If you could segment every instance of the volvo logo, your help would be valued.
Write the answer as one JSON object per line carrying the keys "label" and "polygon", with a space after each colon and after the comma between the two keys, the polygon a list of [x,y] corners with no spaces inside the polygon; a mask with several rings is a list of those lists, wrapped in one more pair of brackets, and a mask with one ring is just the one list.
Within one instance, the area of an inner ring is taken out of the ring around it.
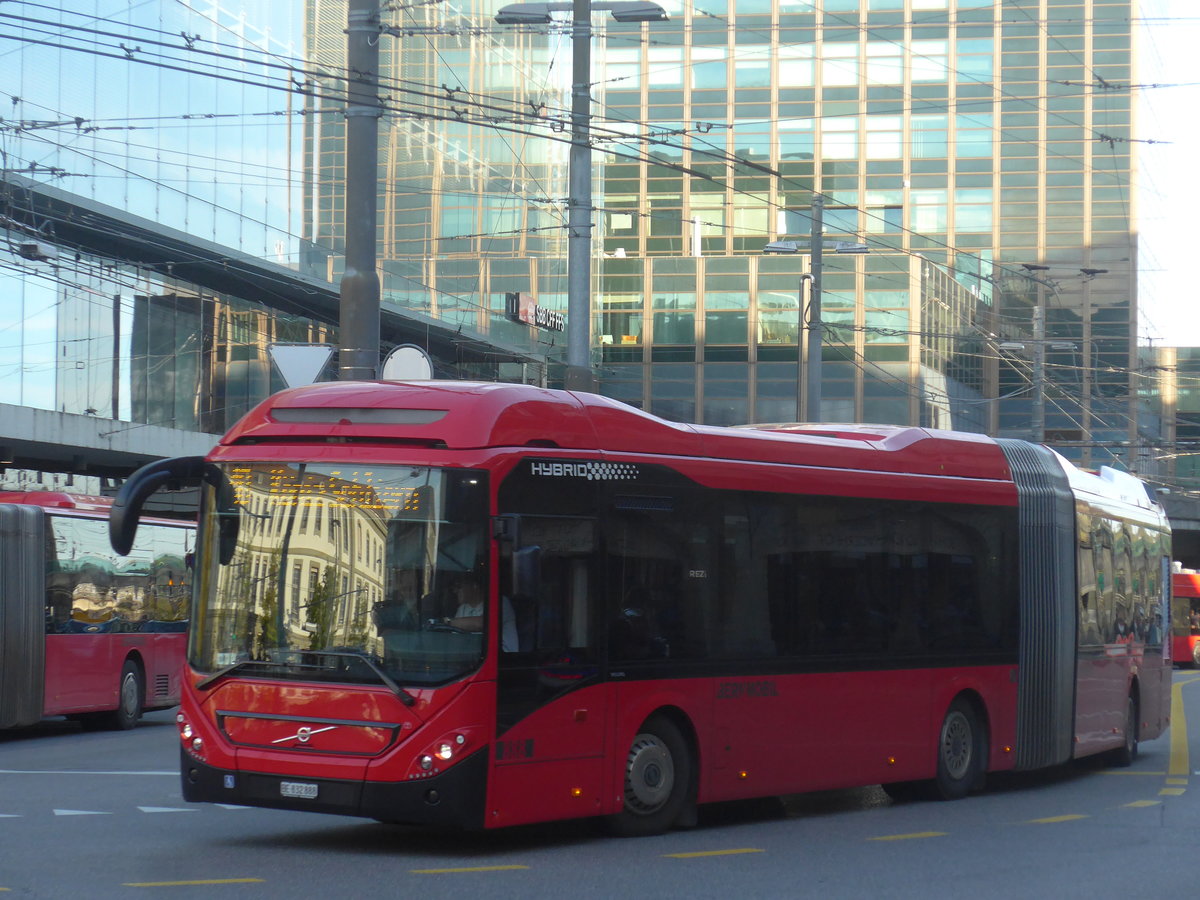
{"label": "volvo logo", "polygon": [[322,728],[314,729],[308,726],[303,726],[299,728],[295,734],[285,737],[273,740],[272,743],[276,744],[296,740],[305,745],[310,739],[314,735],[336,729],[338,727],[333,725]]}

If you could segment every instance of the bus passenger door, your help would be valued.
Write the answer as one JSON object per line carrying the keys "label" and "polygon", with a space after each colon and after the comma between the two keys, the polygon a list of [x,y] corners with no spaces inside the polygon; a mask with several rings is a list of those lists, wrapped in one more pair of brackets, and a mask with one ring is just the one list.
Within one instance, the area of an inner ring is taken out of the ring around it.
{"label": "bus passenger door", "polygon": [[500,650],[497,689],[497,727],[488,808],[488,825],[497,826],[597,814],[600,805],[609,688],[600,682],[597,649],[597,609],[594,572],[596,520],[564,516],[508,516],[497,521],[502,534],[500,571],[501,615],[514,617],[516,629],[508,629],[509,646]]}

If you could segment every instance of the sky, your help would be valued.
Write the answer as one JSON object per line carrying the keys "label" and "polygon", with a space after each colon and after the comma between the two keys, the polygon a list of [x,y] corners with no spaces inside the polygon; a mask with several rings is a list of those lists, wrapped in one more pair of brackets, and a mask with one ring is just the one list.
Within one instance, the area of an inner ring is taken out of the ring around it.
{"label": "sky", "polygon": [[1137,83],[1162,86],[1140,88],[1140,103],[1133,130],[1139,167],[1138,220],[1140,229],[1139,296],[1142,318],[1139,336],[1157,346],[1200,346],[1200,230],[1197,225],[1200,202],[1200,0],[1141,0]]}

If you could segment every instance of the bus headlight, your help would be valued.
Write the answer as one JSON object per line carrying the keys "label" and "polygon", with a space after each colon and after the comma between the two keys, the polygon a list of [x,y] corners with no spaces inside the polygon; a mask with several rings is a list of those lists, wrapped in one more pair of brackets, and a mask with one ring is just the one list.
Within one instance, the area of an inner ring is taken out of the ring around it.
{"label": "bus headlight", "polygon": [[429,778],[437,775],[467,756],[469,751],[474,750],[476,746],[471,737],[473,730],[468,728],[461,731],[456,731],[445,734],[426,746],[421,753],[416,755],[407,777],[411,779]]}
{"label": "bus headlight", "polygon": [[204,741],[198,736],[188,720],[183,714],[178,714],[177,719],[181,743],[185,751],[198,759],[204,759]]}

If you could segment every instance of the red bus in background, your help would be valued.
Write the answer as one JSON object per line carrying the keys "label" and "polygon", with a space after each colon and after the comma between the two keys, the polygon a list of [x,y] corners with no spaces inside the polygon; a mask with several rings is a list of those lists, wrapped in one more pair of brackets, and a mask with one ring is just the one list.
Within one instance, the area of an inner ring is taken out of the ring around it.
{"label": "red bus in background", "polygon": [[1200,573],[1193,570],[1173,571],[1172,578],[1172,643],[1173,659],[1175,663],[1189,664],[1200,667]]}
{"label": "red bus in background", "polygon": [[143,501],[162,483],[187,480],[202,484],[195,599],[179,721],[183,794],[189,800],[357,815],[384,821],[488,828],[574,817],[603,817],[617,834],[652,834],[691,820],[699,803],[880,783],[896,797],[925,792],[951,800],[981,788],[988,772],[1040,768],[1103,752],[1124,766],[1168,725],[1171,666],[1164,630],[1169,598],[1170,533],[1163,511],[1136,478],[1113,470],[1084,474],[1048,448],[1019,441],[895,426],[799,425],[720,428],[667,422],[601,396],[513,384],[333,382],[279,392],[251,411],[207,457],[158,461],[128,480],[112,508],[111,538],[118,553],[131,544]]}
{"label": "red bus in background", "polygon": [[148,519],[128,557],[114,555],[107,537],[110,499],[53,492],[0,492],[0,728],[27,726],[49,716],[64,715],[92,724],[131,729],[144,711],[178,705],[184,655],[195,536],[195,523]]}

